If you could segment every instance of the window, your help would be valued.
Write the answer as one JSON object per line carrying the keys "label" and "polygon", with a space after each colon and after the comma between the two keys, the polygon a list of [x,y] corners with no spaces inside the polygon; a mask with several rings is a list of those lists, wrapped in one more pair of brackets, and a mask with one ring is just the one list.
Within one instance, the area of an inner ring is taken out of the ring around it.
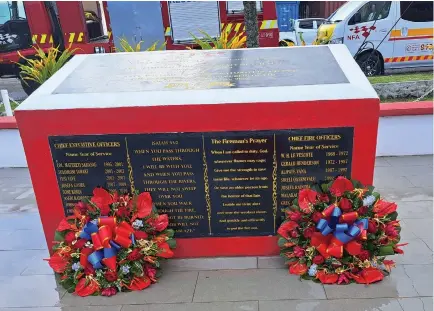
{"label": "window", "polygon": [[302,29],[311,29],[315,28],[313,26],[313,20],[304,20],[306,21],[301,20],[300,22],[299,20],[299,28]]}
{"label": "window", "polygon": [[419,1],[409,2],[405,1],[401,1],[400,4],[401,15],[403,20],[414,22],[433,22],[433,2],[423,1],[417,2]]}
{"label": "window", "polygon": [[[243,14],[244,8],[243,1],[227,1],[227,13],[230,14]],[[262,1],[256,1],[256,6],[257,12],[262,12]]]}
{"label": "window", "polygon": [[321,20],[316,20],[317,26],[318,29],[325,21],[324,19],[319,19]]}
{"label": "window", "polygon": [[2,25],[11,20],[21,20],[26,19],[26,16],[24,8],[23,3],[22,1],[0,1],[0,24]]}
{"label": "window", "polygon": [[379,20],[387,18],[389,14],[391,5],[391,1],[370,1],[360,8],[353,16],[350,20],[348,24],[351,25]]}

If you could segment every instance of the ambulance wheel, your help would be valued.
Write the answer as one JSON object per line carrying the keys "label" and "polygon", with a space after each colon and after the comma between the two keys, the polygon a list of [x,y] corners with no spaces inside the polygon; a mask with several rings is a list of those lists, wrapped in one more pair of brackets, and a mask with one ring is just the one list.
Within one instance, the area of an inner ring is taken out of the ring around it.
{"label": "ambulance wheel", "polygon": [[362,70],[365,74],[367,76],[371,76],[380,75],[382,71],[382,60],[378,53],[370,51],[368,51],[359,56],[356,60]]}
{"label": "ambulance wheel", "polygon": [[295,43],[293,41],[287,40],[283,40],[279,42],[279,46],[286,47],[296,46],[295,45]]}

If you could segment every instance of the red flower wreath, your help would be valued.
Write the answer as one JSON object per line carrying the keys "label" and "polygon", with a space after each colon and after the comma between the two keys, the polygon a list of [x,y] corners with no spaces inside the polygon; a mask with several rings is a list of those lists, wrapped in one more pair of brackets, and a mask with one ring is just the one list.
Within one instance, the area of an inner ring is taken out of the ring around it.
{"label": "red flower wreath", "polygon": [[378,193],[374,192],[374,187],[365,187],[358,182],[339,176],[333,181],[327,184],[313,186],[309,189],[301,189],[297,198],[285,212],[285,219],[278,230],[279,239],[278,244],[281,250],[281,255],[289,266],[289,273],[299,275],[303,278],[316,280],[324,284],[347,284],[351,282],[366,284],[382,281],[384,275],[390,272],[395,263],[391,260],[386,260],[384,256],[404,253],[399,247],[407,244],[399,244],[401,227],[397,219],[396,204],[383,200]]}
{"label": "red flower wreath", "polygon": [[120,195],[116,193],[112,194],[101,188],[95,188],[91,199],[77,204],[73,211],[73,215],[65,218],[60,223],[55,234],[56,243],[53,248],[53,255],[48,260],[49,265],[56,273],[60,274],[60,282],[67,290],[80,296],[97,295],[111,296],[121,291],[141,290],[156,282],[160,274],[160,261],[173,256],[172,248],[176,248],[176,242],[173,238],[174,231],[168,228],[168,215],[159,215],[153,204],[149,193],[142,193],[138,195]]}

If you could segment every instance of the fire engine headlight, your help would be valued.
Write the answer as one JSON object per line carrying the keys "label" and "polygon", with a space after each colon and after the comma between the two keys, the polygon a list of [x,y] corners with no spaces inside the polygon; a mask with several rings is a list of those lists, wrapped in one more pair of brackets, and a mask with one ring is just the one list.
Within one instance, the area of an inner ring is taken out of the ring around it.
{"label": "fire engine headlight", "polygon": [[330,42],[328,43],[333,44],[342,44],[343,42],[343,37],[339,38],[337,38],[330,40]]}
{"label": "fire engine headlight", "polygon": [[105,48],[103,47],[95,47],[94,50],[95,53],[105,53]]}

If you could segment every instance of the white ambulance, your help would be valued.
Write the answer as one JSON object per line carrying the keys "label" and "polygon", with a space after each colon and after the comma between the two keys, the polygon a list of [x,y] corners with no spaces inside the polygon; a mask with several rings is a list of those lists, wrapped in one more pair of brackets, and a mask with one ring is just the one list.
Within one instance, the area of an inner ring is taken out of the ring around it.
{"label": "white ambulance", "polygon": [[433,67],[433,1],[349,1],[332,14],[320,27],[314,44],[345,44],[353,55],[366,75],[370,76],[383,73],[385,69],[412,67]]}

